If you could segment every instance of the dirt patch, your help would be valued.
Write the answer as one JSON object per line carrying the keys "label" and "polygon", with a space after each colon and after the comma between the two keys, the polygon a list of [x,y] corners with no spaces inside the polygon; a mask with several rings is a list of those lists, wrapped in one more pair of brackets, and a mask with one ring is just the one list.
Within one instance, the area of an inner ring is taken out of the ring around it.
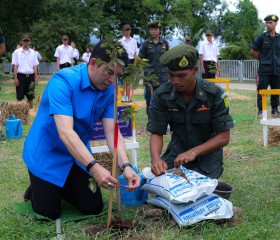
{"label": "dirt patch", "polygon": [[146,125],[139,125],[138,127],[137,125],[136,132],[138,136],[140,136],[145,135],[149,133],[150,132],[146,131]]}
{"label": "dirt patch", "polygon": [[228,158],[234,156],[236,154],[234,150],[227,147],[224,147],[223,150],[223,154],[224,158]]}
{"label": "dirt patch", "polygon": [[137,106],[138,109],[145,109],[146,107],[146,101],[144,100],[142,101],[137,101],[135,102]]}
{"label": "dirt patch", "polygon": [[280,141],[280,127],[278,126],[272,126],[274,127],[269,127],[268,140],[268,144],[271,146],[275,146],[279,145]]}
{"label": "dirt patch", "polygon": [[229,94],[230,96],[230,100],[252,100],[253,98],[247,96],[241,95],[235,93],[231,93]]}
{"label": "dirt patch", "polygon": [[136,95],[143,95],[144,93],[144,89],[140,88],[133,90],[133,94]]}
{"label": "dirt patch", "polygon": [[106,169],[111,172],[112,168],[112,161],[113,157],[111,153],[107,152],[102,152],[104,153],[96,153],[95,152],[94,157],[98,163]]}

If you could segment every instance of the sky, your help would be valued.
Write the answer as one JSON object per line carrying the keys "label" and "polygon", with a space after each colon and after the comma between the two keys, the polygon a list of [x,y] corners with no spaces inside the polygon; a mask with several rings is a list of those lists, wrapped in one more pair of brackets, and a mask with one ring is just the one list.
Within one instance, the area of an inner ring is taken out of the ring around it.
{"label": "sky", "polygon": [[[251,0],[258,10],[259,18],[263,20],[267,15],[272,14],[276,14],[279,18],[280,16],[280,10],[277,6],[278,4],[278,0],[276,5],[276,0]],[[238,2],[238,0],[227,0],[227,2],[230,6],[230,10],[234,10],[233,4]],[[277,26],[276,31],[279,32],[280,30],[280,21],[279,21]]]}

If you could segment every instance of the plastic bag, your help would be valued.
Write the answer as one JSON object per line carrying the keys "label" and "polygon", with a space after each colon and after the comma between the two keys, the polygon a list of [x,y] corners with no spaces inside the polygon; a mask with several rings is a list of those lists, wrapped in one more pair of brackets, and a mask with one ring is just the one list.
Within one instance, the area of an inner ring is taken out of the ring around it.
{"label": "plastic bag", "polygon": [[195,202],[191,202],[183,204],[174,204],[165,199],[161,197],[157,196],[149,200],[148,199],[148,203],[165,209],[169,212],[180,227],[191,225],[198,222],[205,220],[214,219],[230,219],[233,215],[233,210],[232,203],[229,201],[214,194],[210,194],[212,195],[202,197]]}
{"label": "plastic bag", "polygon": [[[186,203],[191,201],[194,202],[199,198],[203,196],[211,194],[215,189],[218,184],[218,179],[212,179],[199,173],[185,168],[182,166],[179,168],[175,168],[171,169],[166,173],[160,176],[150,179],[143,185],[141,189],[149,193],[152,193],[160,196],[175,204]],[[173,172],[181,171],[181,176]]]}

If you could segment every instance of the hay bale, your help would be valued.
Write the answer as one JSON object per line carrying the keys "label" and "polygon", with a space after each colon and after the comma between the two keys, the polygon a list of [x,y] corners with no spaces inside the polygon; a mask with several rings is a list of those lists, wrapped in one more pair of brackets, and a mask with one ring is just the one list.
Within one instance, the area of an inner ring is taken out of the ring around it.
{"label": "hay bale", "polygon": [[2,114],[0,119],[1,125],[3,125],[5,124],[5,120],[9,118],[10,114],[14,114],[16,117],[17,118],[21,119],[23,124],[27,124],[29,119],[28,117],[29,115],[29,105],[26,101],[23,101],[19,102],[8,102],[6,103],[1,105],[0,109]]}
{"label": "hay bale", "polygon": [[280,141],[280,127],[278,126],[272,126],[274,127],[269,127],[268,140],[268,144],[271,146],[275,146],[279,145]]}

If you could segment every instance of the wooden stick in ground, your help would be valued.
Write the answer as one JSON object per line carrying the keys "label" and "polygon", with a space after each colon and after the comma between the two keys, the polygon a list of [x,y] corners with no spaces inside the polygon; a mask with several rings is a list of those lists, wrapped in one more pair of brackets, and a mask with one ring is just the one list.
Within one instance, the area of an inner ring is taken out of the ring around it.
{"label": "wooden stick in ground", "polygon": [[[115,76],[114,89],[114,145],[113,154],[112,171],[112,175],[114,178],[118,178],[117,173],[117,167],[118,151],[117,153],[118,145],[118,130],[119,132],[118,120],[117,116],[118,116],[117,102],[118,96],[118,80]],[[107,228],[109,228],[111,226],[112,220],[112,210],[114,194],[114,189],[110,189],[110,194],[108,208]],[[121,207],[119,199],[120,199],[119,194],[119,188],[117,188],[117,192],[118,198],[117,197],[118,203],[118,211],[119,219],[121,219]],[[116,71],[116,63],[115,65],[115,73]]]}
{"label": "wooden stick in ground", "polygon": [[[120,187],[118,187],[116,188],[117,198],[118,213],[118,218],[120,221],[122,217],[121,206],[121,198],[120,191]],[[119,172],[117,169],[117,180],[119,177]]]}
{"label": "wooden stick in ground", "polygon": [[[112,215],[113,217],[112,212],[113,203],[114,193],[114,189],[111,189],[110,192],[110,194],[108,206],[108,211],[107,224],[107,228],[110,228],[112,221]],[[115,168],[117,161],[117,148],[114,147],[113,155],[112,170],[112,176],[115,177],[116,175],[116,166]]]}

